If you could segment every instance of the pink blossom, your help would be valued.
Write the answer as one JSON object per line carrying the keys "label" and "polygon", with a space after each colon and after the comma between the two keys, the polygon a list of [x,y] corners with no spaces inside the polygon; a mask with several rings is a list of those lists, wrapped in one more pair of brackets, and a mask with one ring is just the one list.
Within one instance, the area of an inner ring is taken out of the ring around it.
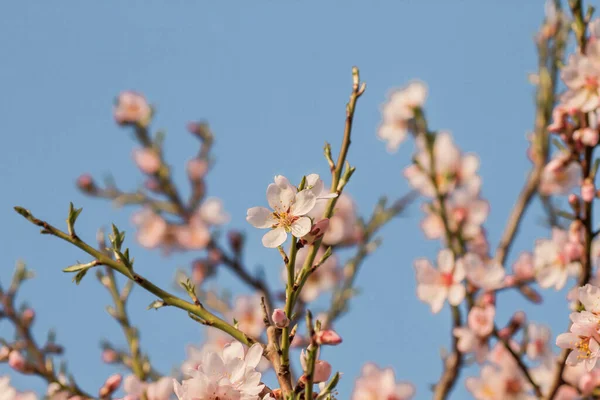
{"label": "pink blossom", "polygon": [[[489,205],[487,201],[481,199],[475,194],[471,193],[466,189],[453,191],[445,202],[446,211],[449,227],[452,232],[462,233],[463,237],[468,240],[475,237],[481,233],[481,226],[488,216],[489,210]],[[437,202],[423,206],[427,216],[420,225],[429,239],[439,239],[444,237],[445,233],[445,227],[439,211],[440,208]]]}
{"label": "pink blossom", "polygon": [[220,225],[225,223],[229,221],[229,215],[225,212],[221,199],[211,197],[206,199],[202,204],[199,210],[199,218],[204,222],[209,225]]}
{"label": "pink blossom", "polygon": [[453,253],[448,249],[444,249],[439,252],[437,260],[438,266],[436,270],[429,261],[425,259],[419,259],[415,261],[415,267],[418,284],[417,289],[417,295],[420,300],[430,304],[433,313],[438,313],[446,300],[452,305],[457,305],[461,303],[465,295],[465,286],[461,283],[465,276],[465,272],[462,264],[460,262],[455,265]]}
{"label": "pink blossom", "polygon": [[[319,295],[332,289],[340,278],[340,270],[338,267],[338,259],[333,253],[316,269],[309,276],[300,292],[300,298],[305,302],[313,302]],[[303,248],[298,250],[295,262],[295,269],[297,273],[301,270],[307,257],[309,252],[308,248]],[[321,246],[318,250],[313,265],[320,261],[325,253],[325,249]],[[287,272],[285,268],[282,269],[282,279],[287,282]]]}
{"label": "pink blossom", "polygon": [[149,208],[145,208],[134,214],[132,218],[134,224],[138,226],[137,239],[142,246],[148,248],[155,248],[159,246],[164,242],[168,226],[166,221],[159,215]]}
{"label": "pink blossom", "polygon": [[154,382],[142,382],[134,375],[128,375],[124,381],[124,390],[127,395],[125,396],[123,400],[140,400],[144,399],[144,393],[146,400],[169,400],[173,392],[173,380],[169,377],[163,377]]}
{"label": "pink blossom", "polygon": [[137,124],[141,126],[147,126],[150,121],[152,114],[152,110],[146,100],[142,95],[132,91],[124,91],[119,94],[114,111],[114,117],[117,123],[122,125],[127,124]]}
{"label": "pink blossom", "polygon": [[529,399],[533,400],[535,397],[527,395],[530,386],[518,372],[518,367],[512,370],[504,368],[498,368],[492,365],[486,365],[481,368],[481,372],[479,377],[468,377],[465,382],[467,388],[476,400],[493,400],[520,399],[524,400]]}
{"label": "pink blossom", "polygon": [[435,197],[436,193],[436,186],[440,193],[446,194],[458,187],[464,187],[471,193],[478,192],[480,185],[480,178],[476,173],[479,166],[479,159],[474,155],[462,155],[453,142],[450,134],[446,132],[440,132],[436,137],[433,146],[435,187],[431,179],[431,157],[427,148],[427,144],[422,140],[417,141],[419,151],[414,157],[416,162],[405,169],[404,174],[412,187],[416,189],[422,194],[429,197]]}
{"label": "pink blossom", "polygon": [[264,207],[255,207],[248,209],[246,220],[256,228],[267,229],[271,229],[263,237],[262,242],[265,247],[271,248],[275,248],[283,244],[287,238],[287,234],[291,232],[294,237],[300,238],[310,232],[312,226],[312,222],[310,218],[306,216],[315,206],[317,199],[311,189],[305,189],[299,192],[289,182],[285,177],[277,176],[274,183],[269,185],[267,189],[267,199],[272,211]]}
{"label": "pink blossom", "polygon": [[263,350],[260,344],[254,344],[246,353],[241,343],[234,342],[224,347],[222,352],[217,353],[213,352],[206,353],[197,369],[188,371],[190,378],[184,380],[180,383],[174,380],[175,393],[179,400],[191,400],[198,399],[209,400],[230,399],[259,400],[259,394],[265,386],[261,382],[261,373],[255,370],[262,357]]}
{"label": "pink blossom", "polygon": [[39,398],[32,392],[18,392],[15,388],[10,385],[10,376],[0,376],[0,400],[36,400]]}
{"label": "pink blossom", "polygon": [[96,187],[93,178],[90,174],[81,174],[77,179],[76,184],[79,189],[87,193],[92,193],[95,191]]}
{"label": "pink blossom", "polygon": [[592,393],[600,384],[600,369],[595,369],[583,375],[579,380],[577,386],[584,396],[588,396],[592,394]]}
{"label": "pink blossom", "polygon": [[310,232],[304,236],[299,240],[299,244],[303,246],[310,245],[319,239],[323,237],[329,228],[329,219],[325,218],[320,220],[313,225]]}
{"label": "pink blossom", "polygon": [[561,72],[561,76],[568,89],[561,97],[561,103],[568,109],[574,111],[589,112],[595,110],[600,104],[600,93],[599,89],[600,81],[600,41],[594,40],[588,42],[585,50],[585,54],[573,54],[569,57],[568,62]]}
{"label": "pink blossom", "polygon": [[136,165],[143,173],[148,174],[154,174],[158,172],[160,168],[162,163],[160,158],[156,151],[152,149],[148,148],[138,148],[133,150],[132,156]]}
{"label": "pink blossom", "polygon": [[468,326],[474,333],[480,337],[485,337],[490,335],[494,327],[495,307],[491,305],[488,305],[484,307],[473,307],[468,315]]}
{"label": "pink blossom", "polygon": [[364,400],[368,399],[377,400],[409,400],[415,395],[415,389],[412,384],[404,382],[397,382],[395,376],[393,369],[389,368],[382,369],[371,362],[363,366],[360,377],[355,382],[354,389],[350,400]]}
{"label": "pink blossom", "polygon": [[568,155],[560,154],[549,162],[545,167],[542,174],[539,190],[543,194],[547,195],[562,194],[566,194],[580,183],[581,175],[580,165],[570,160]]}
{"label": "pink blossom", "polygon": [[472,253],[468,253],[456,262],[461,265],[466,274],[467,280],[476,287],[486,290],[493,290],[502,286],[503,281],[505,274],[504,268],[500,265],[491,260],[485,262],[477,255]]}
{"label": "pink blossom", "polygon": [[[347,193],[342,193],[337,200],[334,209],[333,215],[329,220],[328,226],[322,241],[323,245],[351,245],[360,240],[361,232],[358,224],[358,220],[355,203]],[[326,201],[318,201],[312,211],[307,215],[317,221],[321,220],[327,205]]]}
{"label": "pink blossom", "polygon": [[484,362],[489,351],[488,337],[482,337],[477,335],[474,331],[467,327],[455,327],[452,332],[453,334],[458,340],[457,346],[458,350],[466,354],[469,353],[474,353],[476,361],[480,364]]}
{"label": "pink blossom", "polygon": [[579,141],[586,146],[593,147],[597,145],[599,141],[600,137],[598,130],[590,127],[586,127],[576,131],[573,134],[573,138]]}
{"label": "pink blossom", "polygon": [[394,153],[405,139],[411,127],[412,120],[415,115],[415,109],[422,107],[427,97],[427,89],[424,83],[416,81],[411,83],[406,87],[392,92],[389,96],[388,101],[382,106],[382,122],[378,130],[378,137],[382,140],[387,142],[387,150]]}
{"label": "pink blossom", "polygon": [[513,272],[515,276],[518,280],[528,280],[533,278],[535,273],[534,266],[533,254],[529,252],[522,252],[519,256],[515,262],[512,267]]}
{"label": "pink blossom", "polygon": [[527,326],[527,337],[528,339],[526,349],[526,353],[529,359],[534,361],[538,360],[547,361],[545,362],[551,361],[553,355],[549,346],[549,342],[551,335],[550,329],[546,326],[532,323]]}
{"label": "pink blossom", "polygon": [[[534,253],[534,262],[536,273],[536,278],[541,287],[545,288],[554,287],[559,290],[565,285],[569,275],[577,275],[580,268],[580,263],[578,258],[581,253],[573,251],[573,247],[574,243],[569,239],[569,235],[564,231],[557,228],[553,228],[552,233],[552,239],[541,239],[536,242]],[[580,242],[577,247],[581,246]]]}
{"label": "pink blossom", "polygon": [[231,317],[235,319],[238,323],[238,328],[246,334],[254,338],[258,338],[265,328],[263,319],[262,310],[260,302],[260,297],[256,295],[250,296],[240,296],[236,298],[234,308],[233,308]]}
{"label": "pink blossom", "polygon": [[203,220],[200,215],[197,214],[193,216],[186,225],[171,225],[169,228],[170,234],[174,239],[178,247],[184,250],[204,249],[210,241],[211,237],[209,229],[205,222]]}

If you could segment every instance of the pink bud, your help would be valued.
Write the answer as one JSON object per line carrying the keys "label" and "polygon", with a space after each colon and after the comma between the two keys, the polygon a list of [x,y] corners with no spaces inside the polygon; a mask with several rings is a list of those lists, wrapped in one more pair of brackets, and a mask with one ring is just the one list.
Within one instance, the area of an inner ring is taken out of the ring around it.
{"label": "pink bud", "polygon": [[208,165],[206,161],[198,158],[195,158],[190,160],[187,164],[187,172],[190,180],[194,181],[198,181],[202,179],[206,174],[208,170]]}
{"label": "pink bud", "polygon": [[0,362],[3,362],[7,360],[9,356],[10,352],[10,350],[8,347],[4,346],[0,347]]}
{"label": "pink bud", "polygon": [[129,124],[136,124],[142,126],[146,126],[150,121],[152,114],[152,110],[143,95],[132,91],[127,91],[120,93],[114,111],[114,117],[117,122],[122,125]]}
{"label": "pink bud", "polygon": [[279,328],[284,328],[288,326],[289,324],[289,320],[285,313],[282,309],[277,308],[273,311],[272,315],[272,319],[275,325]]}
{"label": "pink bud", "polygon": [[114,350],[110,349],[104,349],[102,353],[102,361],[106,363],[113,363],[117,361],[118,357],[118,355]]}
{"label": "pink bud", "polygon": [[590,179],[586,179],[583,183],[581,187],[581,196],[584,201],[589,203],[590,201],[591,203],[595,196],[595,188],[593,183]]}
{"label": "pink bud", "polygon": [[317,360],[315,363],[313,382],[316,383],[324,382],[328,380],[331,374],[332,370],[332,366],[328,362],[321,360]]}
{"label": "pink bud", "polygon": [[309,233],[301,238],[300,243],[302,246],[309,245],[313,243],[317,240],[323,237],[326,231],[328,230],[330,222],[329,219],[322,219],[313,225]]}
{"label": "pink bud", "polygon": [[78,188],[84,192],[88,193],[92,193],[95,192],[96,188],[94,181],[91,175],[89,174],[81,174],[77,179],[76,184]]}
{"label": "pink bud", "polygon": [[141,171],[147,174],[152,174],[157,173],[161,166],[161,161],[159,155],[153,150],[144,148],[142,149],[134,149],[132,154],[134,161],[138,167]]}
{"label": "pink bud", "polygon": [[580,139],[583,144],[590,147],[593,147],[597,145],[599,141],[599,134],[597,130],[589,127],[581,130],[580,131]]}
{"label": "pink bud", "polygon": [[25,372],[26,361],[24,357],[17,351],[16,350],[12,350],[9,354],[8,359],[8,365],[16,371],[21,373]]}
{"label": "pink bud", "polygon": [[122,376],[119,374],[116,374],[112,375],[108,378],[107,379],[102,387],[99,392],[99,397],[106,397],[108,396],[117,390],[120,385],[122,381]]}
{"label": "pink bud", "polygon": [[322,330],[316,333],[315,339],[318,344],[325,345],[337,345],[341,343],[343,338],[333,330],[327,329],[329,330]]}
{"label": "pink bud", "polygon": [[35,317],[35,312],[33,309],[29,308],[28,308],[23,311],[22,316],[23,323],[27,326],[31,325]]}
{"label": "pink bud", "polygon": [[161,188],[159,183],[156,179],[152,178],[148,178],[150,179],[145,180],[144,185],[146,189],[152,192],[159,193],[161,192]]}

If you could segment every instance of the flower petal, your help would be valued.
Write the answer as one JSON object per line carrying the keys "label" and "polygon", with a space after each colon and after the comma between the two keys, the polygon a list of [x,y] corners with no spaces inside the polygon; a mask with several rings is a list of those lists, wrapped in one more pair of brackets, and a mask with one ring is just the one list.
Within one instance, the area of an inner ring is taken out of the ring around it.
{"label": "flower petal", "polygon": [[254,207],[247,210],[247,215],[246,220],[252,225],[257,228],[269,228],[277,223],[273,216],[272,212],[268,209],[264,207]]}
{"label": "flower petal", "polygon": [[308,217],[302,217],[292,223],[291,228],[291,232],[295,237],[299,238],[304,236],[310,232],[312,225],[312,220]]}
{"label": "flower petal", "polygon": [[270,248],[275,248],[279,246],[284,243],[287,238],[287,232],[281,227],[272,230],[268,232],[264,235],[262,239],[262,243],[265,247]]}
{"label": "flower petal", "polygon": [[290,211],[292,215],[297,216],[301,216],[305,215],[311,211],[314,207],[316,203],[316,197],[310,189],[306,189],[296,194],[295,199]]}

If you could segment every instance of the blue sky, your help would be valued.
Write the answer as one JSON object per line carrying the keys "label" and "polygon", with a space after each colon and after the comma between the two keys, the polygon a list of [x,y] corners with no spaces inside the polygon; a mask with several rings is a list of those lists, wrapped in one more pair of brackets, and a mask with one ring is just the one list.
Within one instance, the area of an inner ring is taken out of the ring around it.
{"label": "blue sky", "polygon": [[[131,162],[132,135],[114,124],[111,113],[113,98],[124,88],[143,92],[158,109],[154,127],[167,130],[166,151],[180,185],[187,188],[183,165],[195,152],[195,141],[184,129],[188,120],[208,119],[216,136],[216,166],[208,181],[209,195],[221,197],[232,217],[229,227],[248,231],[247,265],[263,265],[273,283],[279,283],[280,255],[259,245],[262,232],[252,229],[244,220],[246,208],[265,204],[264,190],[276,173],[297,181],[303,174],[328,172],[321,150],[325,139],[339,149],[352,65],[359,66],[368,90],[359,103],[349,161],[358,168],[348,188],[366,217],[381,194],[397,197],[409,190],[400,172],[409,162],[413,145],[405,144],[396,155],[389,155],[376,136],[380,106],[389,90],[418,77],[430,86],[427,112],[431,127],[450,130],[463,150],[480,154],[484,196],[491,201],[491,214],[486,224],[492,245],[496,244],[508,214],[528,170],[525,135],[533,126],[533,90],[526,77],[537,68],[533,36],[543,16],[543,1],[514,2],[442,1],[261,1],[245,2],[171,1],[87,2],[67,0],[60,2],[3,2],[0,6],[0,47],[3,60],[0,67],[0,111],[0,175],[4,189],[0,201],[0,281],[7,282],[17,259],[24,259],[38,277],[23,288],[22,295],[37,310],[36,332],[41,340],[45,331],[53,327],[65,348],[70,368],[81,385],[94,393],[113,368],[100,363],[99,342],[103,337],[124,345],[121,331],[104,310],[110,297],[91,276],[78,287],[60,269],[86,257],[63,242],[37,234],[37,230],[12,211],[13,205],[22,205],[55,224],[63,225],[69,201],[85,209],[77,224],[81,236],[92,241],[97,228],[114,223],[133,234],[128,210],[116,210],[108,203],[83,197],[74,187],[75,177],[86,171],[99,178],[112,172],[122,188],[137,188],[142,178]],[[414,258],[435,257],[440,243],[426,240],[418,228],[422,213],[416,206],[383,230],[384,245],[369,259],[359,278],[360,296],[337,326],[345,344],[324,352],[324,357],[345,374],[339,386],[341,398],[347,398],[364,361],[394,367],[398,378],[415,382],[421,399],[429,397],[428,386],[438,378],[441,368],[439,347],[449,345],[449,310],[434,316],[415,297]],[[185,344],[202,342],[201,328],[178,310],[145,311],[152,297],[136,288],[129,306],[133,321],[142,331],[142,344],[159,370],[166,371],[183,360]],[[543,308],[524,304],[518,295],[506,294],[498,299],[501,326],[515,307],[530,312],[533,320],[549,322],[556,334],[566,326],[568,309],[562,294],[548,296]],[[194,257],[188,254],[165,259],[157,252],[147,252],[128,239],[141,273],[169,287],[175,268],[187,266]],[[509,258],[514,261],[520,250],[531,249],[536,238],[547,233],[540,224],[541,210],[536,202]],[[37,378],[13,376],[18,388],[44,388]],[[225,273],[217,281],[220,286],[244,290]],[[0,322],[0,333],[11,334],[5,322]],[[456,398],[465,392],[461,381]],[[14,374],[2,365],[0,373]]]}

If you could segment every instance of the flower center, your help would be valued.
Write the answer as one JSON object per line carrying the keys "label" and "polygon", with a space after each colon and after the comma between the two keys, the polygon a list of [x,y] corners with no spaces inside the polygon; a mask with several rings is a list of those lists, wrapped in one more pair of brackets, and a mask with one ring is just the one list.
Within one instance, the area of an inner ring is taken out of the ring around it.
{"label": "flower center", "polygon": [[516,378],[511,378],[507,379],[505,384],[506,392],[509,394],[518,394],[522,392],[522,387],[521,380]]}
{"label": "flower center", "polygon": [[293,223],[299,218],[299,217],[292,215],[289,211],[279,212],[273,212],[273,216],[277,221],[277,225],[284,228],[285,230],[289,232]]}
{"label": "flower center", "polygon": [[453,276],[453,274],[449,272],[445,273],[442,273],[441,276],[441,280],[443,285],[448,287],[453,285],[454,281]]}
{"label": "flower center", "polygon": [[585,88],[591,91],[595,91],[598,90],[599,86],[600,86],[599,81],[597,76],[586,76],[585,79]]}

